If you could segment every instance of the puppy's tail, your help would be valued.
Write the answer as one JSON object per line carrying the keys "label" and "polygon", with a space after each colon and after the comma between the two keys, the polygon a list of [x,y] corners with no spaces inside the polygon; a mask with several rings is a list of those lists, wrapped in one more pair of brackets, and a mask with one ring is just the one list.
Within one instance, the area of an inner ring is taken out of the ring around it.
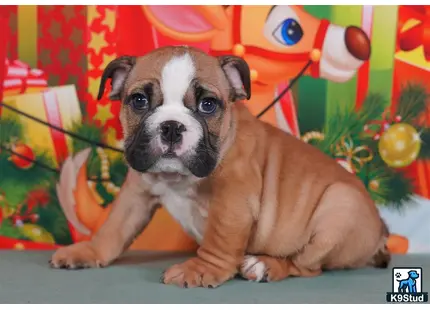
{"label": "puppy's tail", "polygon": [[389,235],[389,231],[388,227],[383,219],[381,219],[382,225],[382,237],[380,243],[376,252],[372,258],[370,264],[372,266],[378,268],[386,268],[389,266],[391,259],[391,255],[387,246],[387,242]]}

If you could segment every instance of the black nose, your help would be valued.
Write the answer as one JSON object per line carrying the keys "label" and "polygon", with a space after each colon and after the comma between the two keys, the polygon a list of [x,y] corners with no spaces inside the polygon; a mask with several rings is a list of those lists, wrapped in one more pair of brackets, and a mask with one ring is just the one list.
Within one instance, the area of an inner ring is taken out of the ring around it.
{"label": "black nose", "polygon": [[174,121],[165,121],[167,122],[163,122],[160,126],[161,132],[161,139],[165,142],[170,144],[174,144],[180,142],[182,138],[182,134],[185,130],[185,126],[182,124],[178,122]]}

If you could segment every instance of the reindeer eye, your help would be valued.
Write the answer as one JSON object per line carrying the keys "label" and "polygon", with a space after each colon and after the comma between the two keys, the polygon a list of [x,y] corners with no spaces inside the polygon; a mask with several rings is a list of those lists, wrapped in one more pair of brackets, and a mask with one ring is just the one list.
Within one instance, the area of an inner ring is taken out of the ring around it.
{"label": "reindeer eye", "polygon": [[141,94],[133,94],[131,98],[131,104],[134,110],[142,111],[143,110],[147,109],[149,106],[149,101],[147,97],[145,95]]}
{"label": "reindeer eye", "polygon": [[264,36],[275,45],[280,47],[287,48],[292,47],[300,42],[304,36],[305,32],[296,10],[293,6],[283,5],[274,6],[269,13],[263,28]]}
{"label": "reindeer eye", "polygon": [[274,38],[282,44],[289,46],[295,45],[300,41],[303,36],[303,31],[299,23],[295,19],[291,18],[287,18],[274,30],[273,34]]}

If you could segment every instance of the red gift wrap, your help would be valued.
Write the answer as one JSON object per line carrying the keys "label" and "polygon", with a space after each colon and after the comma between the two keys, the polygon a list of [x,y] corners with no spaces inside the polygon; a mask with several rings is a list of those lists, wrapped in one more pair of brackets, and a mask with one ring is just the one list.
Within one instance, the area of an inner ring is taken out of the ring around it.
{"label": "red gift wrap", "polygon": [[[430,94],[430,84],[426,81],[430,80],[430,6],[420,5],[403,5],[399,7],[396,52],[393,85],[393,102],[392,107],[394,112],[396,105],[396,101],[403,86],[409,83],[422,84]],[[430,199],[430,161],[426,160],[418,160],[403,170],[415,183],[416,193],[421,196]],[[422,120],[428,125],[430,125],[430,115],[427,111]]]}

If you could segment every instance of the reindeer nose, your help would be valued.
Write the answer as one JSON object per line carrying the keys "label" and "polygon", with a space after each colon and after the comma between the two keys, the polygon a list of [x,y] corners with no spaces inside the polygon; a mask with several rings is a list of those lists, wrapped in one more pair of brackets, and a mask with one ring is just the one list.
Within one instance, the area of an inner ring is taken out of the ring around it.
{"label": "reindeer nose", "polygon": [[345,37],[345,43],[348,50],[354,57],[360,60],[365,61],[370,58],[371,48],[370,41],[368,37],[361,28],[354,26],[350,26],[346,28]]}

